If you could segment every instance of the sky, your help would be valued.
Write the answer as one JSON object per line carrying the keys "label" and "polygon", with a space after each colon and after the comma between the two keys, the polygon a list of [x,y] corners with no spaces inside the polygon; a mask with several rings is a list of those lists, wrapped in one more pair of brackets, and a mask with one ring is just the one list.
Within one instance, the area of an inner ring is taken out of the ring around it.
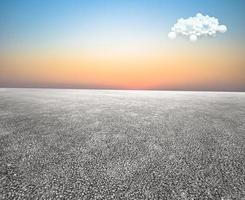
{"label": "sky", "polygon": [[[245,91],[245,9],[245,0],[224,0],[220,1],[206,0],[88,0],[0,0],[0,87],[90,88],[106,89],[187,90],[238,91]],[[226,25],[228,30],[223,34],[219,34],[215,37],[201,37],[195,42],[191,42],[186,38],[181,36],[172,41],[167,36],[178,19],[193,17],[198,13],[216,17],[220,23]]]}

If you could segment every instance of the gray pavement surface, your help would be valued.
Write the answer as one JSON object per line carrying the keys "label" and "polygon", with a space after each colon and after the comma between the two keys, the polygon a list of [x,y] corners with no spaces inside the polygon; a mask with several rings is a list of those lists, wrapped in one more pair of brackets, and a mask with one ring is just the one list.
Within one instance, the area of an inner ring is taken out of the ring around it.
{"label": "gray pavement surface", "polygon": [[239,199],[245,199],[245,93],[199,92],[130,91],[94,90],[17,89],[2,89],[0,91],[0,199],[137,199],[172,199],[176,200],[217,199],[222,200]]}

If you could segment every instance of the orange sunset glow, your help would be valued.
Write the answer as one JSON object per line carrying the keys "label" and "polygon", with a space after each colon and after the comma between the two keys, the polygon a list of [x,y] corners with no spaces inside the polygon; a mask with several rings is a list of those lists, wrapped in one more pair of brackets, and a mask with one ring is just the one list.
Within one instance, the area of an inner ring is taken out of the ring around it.
{"label": "orange sunset glow", "polygon": [[[144,55],[105,55],[73,54],[69,54],[62,52],[35,54],[36,53],[10,55],[3,58],[2,61],[6,67],[1,69],[1,79],[11,80],[19,84],[29,84],[57,86],[72,86],[79,87],[88,86],[93,87],[93,86],[127,89],[162,89],[160,88],[172,89],[184,87],[188,88],[192,88],[193,84],[199,86],[211,85],[216,83],[220,85],[231,84],[244,84],[243,74],[241,73],[244,69],[241,67],[245,60],[230,49],[224,49],[223,51],[213,50],[209,55],[203,54],[201,55],[197,53],[200,49],[193,50],[189,48],[183,49],[183,51],[175,52],[164,50]],[[238,67],[232,67],[234,63],[238,63]]]}

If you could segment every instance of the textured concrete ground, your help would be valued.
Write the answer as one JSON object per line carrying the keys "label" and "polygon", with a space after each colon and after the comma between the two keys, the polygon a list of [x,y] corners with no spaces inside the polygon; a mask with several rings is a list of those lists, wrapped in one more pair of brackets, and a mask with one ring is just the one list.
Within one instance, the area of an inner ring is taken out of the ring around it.
{"label": "textured concrete ground", "polygon": [[0,89],[0,199],[175,199],[217,199],[221,200],[236,199],[245,199],[245,93],[174,92],[144,91],[64,90],[40,89]]}

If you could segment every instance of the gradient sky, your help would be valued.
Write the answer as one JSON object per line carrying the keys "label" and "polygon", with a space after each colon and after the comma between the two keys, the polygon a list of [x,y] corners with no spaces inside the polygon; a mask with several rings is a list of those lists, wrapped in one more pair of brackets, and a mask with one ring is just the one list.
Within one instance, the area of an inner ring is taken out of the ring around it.
{"label": "gradient sky", "polygon": [[[59,0],[0,0],[0,87],[42,87],[87,88],[143,89],[192,90],[220,90],[245,91],[245,9],[245,0],[239,0],[157,0]],[[194,43],[189,42],[188,39],[179,37],[174,41],[170,41],[167,36],[171,28],[178,18],[194,16],[198,12],[217,17],[221,24],[225,24],[228,28],[227,32],[214,38],[203,38]]]}

